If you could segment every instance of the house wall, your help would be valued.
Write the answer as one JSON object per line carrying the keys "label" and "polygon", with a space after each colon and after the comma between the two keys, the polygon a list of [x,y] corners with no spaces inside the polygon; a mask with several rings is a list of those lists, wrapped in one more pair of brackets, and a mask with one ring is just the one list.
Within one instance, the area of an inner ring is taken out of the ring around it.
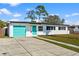
{"label": "house wall", "polygon": [[31,25],[22,23],[12,23],[10,24],[9,25],[9,37],[13,37],[13,26],[15,25],[22,26],[26,26],[26,31],[27,29],[26,36],[32,36],[31,29]]}
{"label": "house wall", "polygon": [[[63,26],[66,27],[66,30],[58,30],[58,27],[60,27],[55,25],[56,29],[54,30],[46,30],[46,26],[55,26],[53,25],[39,25],[37,27],[39,26],[43,26],[43,31],[39,31],[37,32],[39,36],[40,35],[48,35],[61,34],[69,34],[69,31],[67,26]],[[37,30],[38,30],[38,29],[37,28]]]}
{"label": "house wall", "polygon": [[13,25],[11,24],[9,24],[9,37],[13,37]]}
{"label": "house wall", "polygon": [[[37,25],[37,35],[46,35],[46,25],[42,25],[41,23],[41,25]],[[43,26],[43,31],[38,31],[38,26]]]}
{"label": "house wall", "polygon": [[27,37],[32,36],[32,29],[31,31],[32,27],[31,25],[27,25],[26,27],[27,33],[26,31],[26,36],[29,36]]}
{"label": "house wall", "polygon": [[[51,25],[39,24],[37,25],[38,24],[33,24],[36,25],[37,30],[37,35],[48,35],[61,34],[69,34],[69,31],[67,26],[63,26],[66,27],[66,30],[58,30],[58,27],[60,26],[55,25]],[[26,31],[27,29],[26,34],[27,37],[32,36],[32,27],[33,23],[32,25],[30,24],[21,23],[19,24],[15,23],[11,24],[13,23],[9,24],[9,37],[13,37],[13,25],[15,25],[26,26]],[[56,28],[56,30],[46,30],[46,26],[55,26]],[[38,26],[43,26],[43,31],[38,31]]]}

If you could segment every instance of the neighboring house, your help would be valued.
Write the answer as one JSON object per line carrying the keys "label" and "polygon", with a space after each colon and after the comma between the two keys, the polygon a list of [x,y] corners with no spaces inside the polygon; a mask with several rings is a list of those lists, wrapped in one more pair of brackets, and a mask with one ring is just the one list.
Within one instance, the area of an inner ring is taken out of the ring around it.
{"label": "neighboring house", "polygon": [[31,36],[44,35],[49,35],[62,34],[69,34],[68,25],[56,25],[44,23],[36,22],[37,23],[27,22],[14,21],[10,21],[9,24],[9,37],[27,37]]}
{"label": "neighboring house", "polygon": [[73,26],[69,26],[70,33],[79,33],[79,25],[71,25]]}

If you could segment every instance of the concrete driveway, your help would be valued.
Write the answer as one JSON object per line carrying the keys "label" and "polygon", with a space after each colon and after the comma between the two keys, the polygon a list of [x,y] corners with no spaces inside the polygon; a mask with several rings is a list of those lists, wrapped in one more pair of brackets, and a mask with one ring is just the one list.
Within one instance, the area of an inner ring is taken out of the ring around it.
{"label": "concrete driveway", "polygon": [[64,48],[50,43],[43,41],[40,40],[35,38],[29,37],[31,38],[21,38],[23,39],[19,38],[21,39],[7,38],[0,38],[0,56],[73,56],[78,55],[79,57],[79,53],[69,50]]}

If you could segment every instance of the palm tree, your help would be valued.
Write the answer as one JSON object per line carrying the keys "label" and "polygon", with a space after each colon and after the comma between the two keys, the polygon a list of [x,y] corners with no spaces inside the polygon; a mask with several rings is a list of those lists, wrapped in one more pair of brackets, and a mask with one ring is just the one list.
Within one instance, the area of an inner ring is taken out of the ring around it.
{"label": "palm tree", "polygon": [[44,16],[48,16],[47,10],[46,12],[44,5],[43,7],[43,5],[39,5],[35,8],[36,10],[36,15],[37,15],[39,20],[42,18],[46,17]]}

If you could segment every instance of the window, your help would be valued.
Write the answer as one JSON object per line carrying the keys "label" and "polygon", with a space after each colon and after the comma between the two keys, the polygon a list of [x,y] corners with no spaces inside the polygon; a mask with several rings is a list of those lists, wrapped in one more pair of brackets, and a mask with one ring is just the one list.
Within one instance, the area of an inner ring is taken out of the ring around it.
{"label": "window", "polygon": [[55,30],[55,26],[53,26],[52,25],[51,30]]}
{"label": "window", "polygon": [[62,30],[66,30],[66,27],[60,27],[57,29]]}
{"label": "window", "polygon": [[48,26],[47,25],[46,30],[55,30],[55,26]]}
{"label": "window", "polygon": [[50,30],[50,26],[47,26],[46,30]]}
{"label": "window", "polygon": [[38,26],[38,31],[43,31],[43,26]]}

